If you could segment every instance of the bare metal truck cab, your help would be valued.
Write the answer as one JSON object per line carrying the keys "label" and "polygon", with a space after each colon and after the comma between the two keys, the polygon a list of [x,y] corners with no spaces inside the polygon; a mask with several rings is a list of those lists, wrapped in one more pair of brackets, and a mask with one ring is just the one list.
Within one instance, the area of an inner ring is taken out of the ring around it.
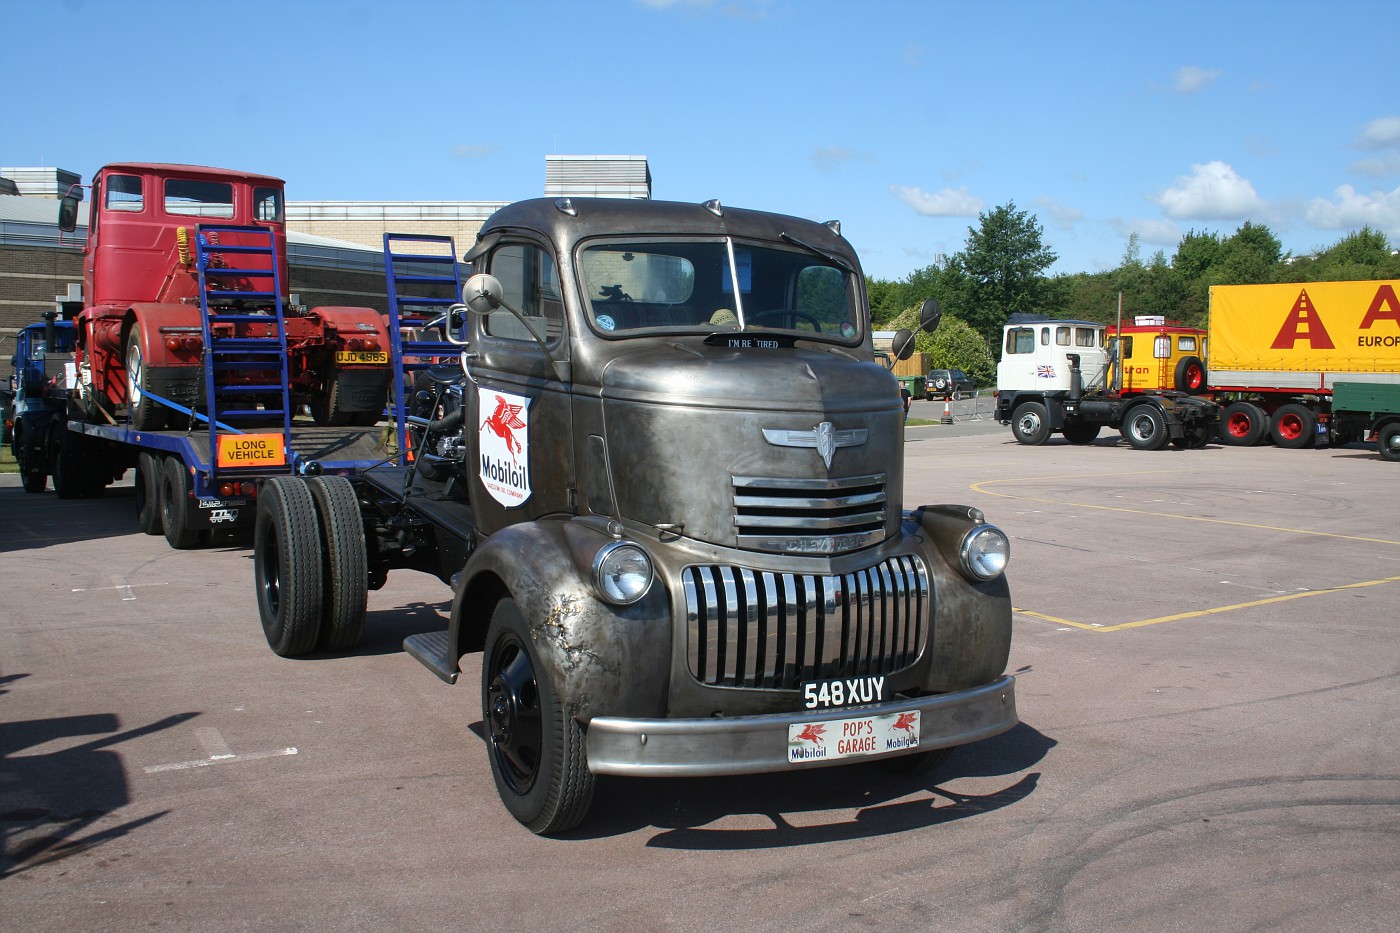
{"label": "bare metal truck cab", "polygon": [[[352,646],[363,620],[366,592],[397,567],[427,570],[455,587],[449,627],[407,639],[406,650],[451,684],[464,654],[481,650],[483,716],[494,783],[511,814],[536,833],[562,832],[585,817],[597,775],[685,776],[772,772],[881,758],[902,769],[931,764],[952,747],[1001,733],[1017,723],[1012,678],[1005,676],[1011,629],[1006,537],[974,508],[948,504],[903,508],[903,410],[896,379],[875,360],[861,266],[837,225],[722,206],[604,199],[539,199],[503,207],[487,222],[471,252],[465,299],[439,322],[463,351],[449,369],[418,373],[417,416],[406,417],[400,441],[413,455],[353,477],[275,477],[262,490],[255,542],[255,580],[265,633],[279,655]],[[924,326],[937,326],[937,306],[928,302]]]}

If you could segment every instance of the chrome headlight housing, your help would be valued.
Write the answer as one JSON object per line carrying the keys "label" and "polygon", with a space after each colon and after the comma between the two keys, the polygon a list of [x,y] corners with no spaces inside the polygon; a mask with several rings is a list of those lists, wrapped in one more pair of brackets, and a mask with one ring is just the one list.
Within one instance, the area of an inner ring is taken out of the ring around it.
{"label": "chrome headlight housing", "polygon": [[647,553],[638,545],[629,541],[613,541],[601,548],[593,560],[592,569],[594,585],[601,597],[608,602],[617,605],[628,605],[642,598],[648,590],[654,577],[653,565]]}
{"label": "chrome headlight housing", "polygon": [[1008,537],[996,525],[980,524],[969,530],[964,536],[959,546],[959,556],[962,572],[973,582],[986,582],[994,579],[1004,572],[1010,557],[1010,545]]}

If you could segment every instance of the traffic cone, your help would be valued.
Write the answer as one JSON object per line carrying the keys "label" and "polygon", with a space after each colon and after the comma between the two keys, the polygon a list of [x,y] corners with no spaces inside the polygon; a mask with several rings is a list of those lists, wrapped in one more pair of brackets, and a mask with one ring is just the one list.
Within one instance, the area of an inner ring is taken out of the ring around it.
{"label": "traffic cone", "polygon": [[943,413],[941,423],[946,425],[950,425],[954,423],[954,419],[951,410],[950,400],[945,397],[945,404]]}

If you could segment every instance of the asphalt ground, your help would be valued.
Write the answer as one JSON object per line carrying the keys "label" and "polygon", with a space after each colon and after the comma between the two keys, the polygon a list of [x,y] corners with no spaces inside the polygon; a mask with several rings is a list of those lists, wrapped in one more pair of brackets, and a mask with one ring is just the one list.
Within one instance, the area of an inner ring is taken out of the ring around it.
{"label": "asphalt ground", "polygon": [[440,626],[448,591],[434,579],[405,571],[371,596],[365,644],[353,655],[284,661],[267,649],[254,610],[249,551],[237,548],[179,552],[136,532],[130,487],[84,502],[24,493],[6,476],[0,499],[0,928],[18,930],[381,930],[417,928],[583,930],[1393,930],[1400,912],[1400,646],[1400,470],[1365,448],[1289,452],[1269,447],[1140,452],[1107,435],[1090,447],[1015,445],[1008,429],[967,415],[949,424],[907,430],[906,504],[957,502],[977,506],[1012,537],[1013,656],[1022,724],[1007,734],[961,749],[940,772],[896,777],[871,764],[741,779],[602,779],[589,821],[561,838],[532,837],[497,802],[480,736],[478,657],[468,657],[461,685],[449,688],[400,650],[404,636]]}

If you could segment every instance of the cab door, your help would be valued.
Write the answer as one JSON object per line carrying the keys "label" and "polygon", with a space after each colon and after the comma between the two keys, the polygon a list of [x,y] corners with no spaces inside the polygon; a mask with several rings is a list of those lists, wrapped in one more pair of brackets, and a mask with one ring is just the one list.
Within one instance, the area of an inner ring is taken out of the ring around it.
{"label": "cab door", "polygon": [[557,266],[549,246],[528,239],[501,239],[485,257],[474,258],[473,270],[492,273],[502,284],[505,303],[520,313],[543,339],[542,344],[516,316],[503,307],[485,315],[472,315],[471,382],[465,386],[468,430],[476,432],[467,472],[471,479],[471,501],[479,529],[486,535],[509,524],[555,514],[573,514],[576,509],[576,480],[569,384],[559,373],[568,371],[569,344]]}

